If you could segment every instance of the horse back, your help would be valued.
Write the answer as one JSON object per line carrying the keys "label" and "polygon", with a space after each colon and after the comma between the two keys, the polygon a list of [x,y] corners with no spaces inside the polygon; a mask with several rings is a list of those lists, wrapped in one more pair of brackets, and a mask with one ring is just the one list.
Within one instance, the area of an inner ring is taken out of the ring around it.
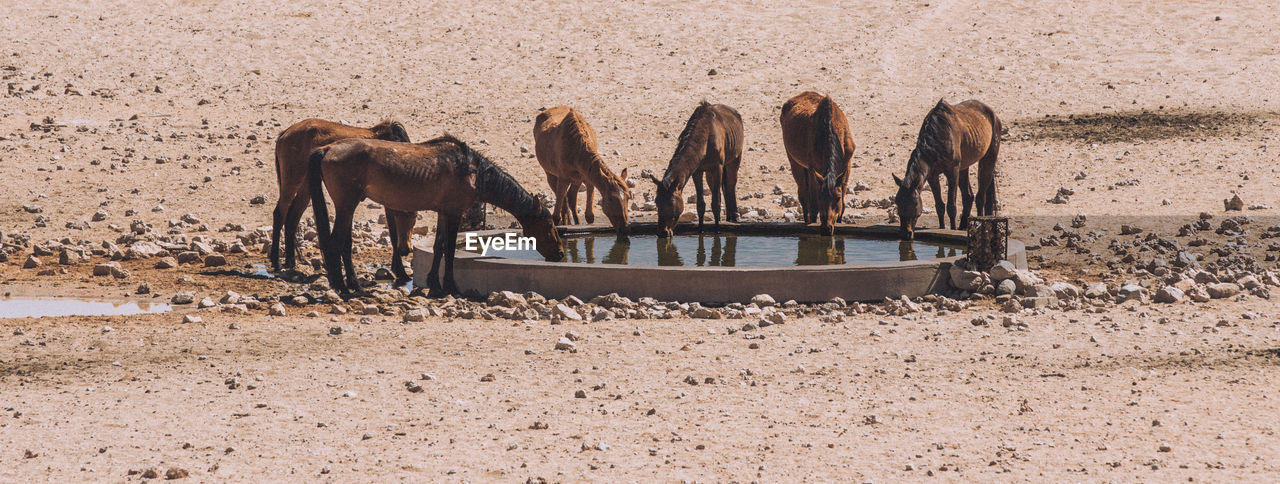
{"label": "horse back", "polygon": [[556,106],[540,113],[535,123],[535,154],[545,171],[557,176],[578,176],[591,166],[596,158],[597,148],[597,140],[595,132],[582,116],[573,108],[566,106]]}
{"label": "horse back", "polygon": [[977,100],[968,100],[952,106],[955,120],[953,128],[959,138],[961,155],[963,162],[963,166],[969,166],[984,157],[1000,134],[999,120],[989,106]]}

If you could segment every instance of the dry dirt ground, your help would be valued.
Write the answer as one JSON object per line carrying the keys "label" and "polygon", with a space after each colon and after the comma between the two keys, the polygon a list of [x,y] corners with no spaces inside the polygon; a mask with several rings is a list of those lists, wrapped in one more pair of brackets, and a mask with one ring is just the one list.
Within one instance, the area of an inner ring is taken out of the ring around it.
{"label": "dry dirt ground", "polygon": [[[779,213],[772,187],[792,192],[777,120],[782,102],[805,89],[830,93],[849,116],[857,147],[853,180],[867,183],[862,200],[891,196],[924,113],[939,100],[982,99],[1006,121],[998,188],[1002,212],[1015,217],[1015,237],[1034,242],[1081,213],[1100,234],[1096,255],[1124,222],[1167,236],[1203,212],[1222,220],[1224,199],[1239,193],[1259,232],[1280,214],[1276,152],[1280,130],[1280,12],[1264,2],[860,2],[788,6],[773,2],[365,2],[335,8],[313,0],[287,2],[178,0],[165,2],[6,2],[0,5],[0,189],[0,232],[43,240],[113,241],[137,219],[156,229],[231,241],[269,223],[274,192],[273,141],[284,126],[311,116],[360,124],[398,118],[418,140],[447,131],[467,140],[536,193],[548,191],[532,151],[532,120],[540,107],[573,104],[594,124],[611,167],[662,170],[689,113],[700,99],[732,105],[744,115],[747,148],[738,193],[764,195],[741,203]],[[182,468],[195,480],[475,481],[748,481],[1063,480],[1102,481],[1261,480],[1280,474],[1276,372],[1280,317],[1270,300],[1247,297],[1193,305],[1115,304],[1101,312],[1057,311],[1019,316],[1026,329],[970,324],[999,307],[983,301],[960,313],[847,317],[842,323],[803,318],[751,332],[727,332],[743,320],[618,320],[574,325],[436,318],[404,325],[394,316],[303,315],[312,308],[289,307],[287,316],[197,311],[203,323],[181,324],[181,315],[0,319],[0,481],[124,481]],[[215,297],[227,289],[268,299],[299,294],[305,287],[243,276],[266,259],[254,244],[216,271],[190,265],[157,271],[149,260],[125,262],[129,278],[92,277],[92,263],[22,269],[28,246],[0,266],[5,293],[129,298],[142,281],[163,301],[181,289]],[[1046,275],[1078,283],[1126,280],[1107,260],[1048,246],[1031,255]],[[576,354],[551,349],[567,330],[582,335]],[[859,223],[882,223],[884,209],[853,209]],[[363,264],[386,263],[385,247],[357,254]],[[1048,203],[1063,187],[1075,193],[1064,204]],[[357,217],[375,221],[380,210],[363,206]]]}

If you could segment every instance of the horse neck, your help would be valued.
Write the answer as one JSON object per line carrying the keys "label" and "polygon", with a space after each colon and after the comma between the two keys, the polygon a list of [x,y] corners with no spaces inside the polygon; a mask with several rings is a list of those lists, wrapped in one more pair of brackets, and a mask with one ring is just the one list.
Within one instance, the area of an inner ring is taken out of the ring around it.
{"label": "horse neck", "polygon": [[919,155],[913,152],[913,155],[909,161],[904,180],[904,188],[914,191],[919,191],[922,189],[930,167]]}
{"label": "horse neck", "polygon": [[588,166],[584,167],[583,171],[589,183],[603,193],[608,188],[614,185],[619,178],[610,170],[597,153],[591,153],[587,162]]}
{"label": "horse neck", "polygon": [[519,185],[509,176],[504,176],[496,166],[491,166],[477,176],[476,188],[478,198],[483,202],[492,204],[497,207],[512,214],[522,225],[534,220],[542,207],[538,201]]}
{"label": "horse neck", "polygon": [[696,169],[702,160],[702,156],[705,152],[706,138],[693,139],[681,146],[673,157],[663,177],[664,182],[671,183],[677,192],[683,189],[689,178]]}

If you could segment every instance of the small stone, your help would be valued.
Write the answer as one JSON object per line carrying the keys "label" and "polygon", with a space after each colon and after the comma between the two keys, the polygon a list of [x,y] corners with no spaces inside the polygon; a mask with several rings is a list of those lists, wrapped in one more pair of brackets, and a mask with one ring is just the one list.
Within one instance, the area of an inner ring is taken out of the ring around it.
{"label": "small stone", "polygon": [[203,319],[199,316],[188,314],[183,317],[183,323],[190,324],[195,324],[202,323]]}
{"label": "small stone", "polygon": [[576,345],[573,341],[566,337],[560,337],[554,347],[556,350],[560,350],[567,351],[576,349]]}
{"label": "small stone", "polygon": [[168,269],[178,267],[179,261],[171,256],[167,256],[159,259],[156,263],[154,267],[157,269]]}
{"label": "small stone", "polygon": [[1012,279],[1006,279],[1002,280],[996,288],[996,294],[1001,295],[1006,295],[1013,294],[1016,290],[1016,285]]}
{"label": "small stone", "polygon": [[329,330],[328,334],[332,336],[334,336],[341,335],[343,332],[343,328],[340,326],[333,326],[335,327],[330,327]]}
{"label": "small stone", "polygon": [[354,398],[358,396],[358,394],[354,391],[347,391],[343,393],[343,397],[348,398]]}
{"label": "small stone", "polygon": [[34,268],[41,267],[42,263],[40,259],[34,255],[29,255],[24,263],[23,268],[29,269]]}
{"label": "small stone", "polygon": [[750,302],[753,303],[762,308],[776,305],[776,301],[771,295],[767,294],[759,294],[752,297]]}
{"label": "small stone", "polygon": [[420,322],[425,321],[426,317],[426,312],[422,309],[412,309],[405,312],[403,316],[403,322]]}
{"label": "small stone", "polygon": [[269,307],[269,316],[286,316],[286,309],[284,305],[280,302],[276,302]]}
{"label": "small stone", "polygon": [[213,307],[218,304],[210,297],[206,297],[201,299],[197,305],[201,309]]}
{"label": "small stone", "polygon": [[1227,282],[1219,283],[1208,284],[1206,287],[1207,292],[1212,299],[1219,299],[1228,298],[1236,295],[1241,292],[1241,288],[1238,284]]}
{"label": "small stone", "polygon": [[988,273],[992,281],[1003,281],[1013,278],[1017,269],[1015,265],[1011,262],[1006,260],[1001,260],[991,267]]}
{"label": "small stone", "polygon": [[583,390],[576,390],[574,396],[576,398],[587,398],[586,392]]}
{"label": "small stone", "polygon": [[211,254],[205,257],[204,262],[205,267],[217,267],[226,265],[226,259],[224,255],[214,253],[216,254]]}
{"label": "small stone", "polygon": [[138,294],[151,294],[151,285],[147,282],[143,282],[136,288],[135,293]]}
{"label": "small stone", "polygon": [[1153,296],[1153,301],[1157,303],[1176,303],[1181,301],[1184,296],[1184,292],[1176,287],[1170,286],[1165,286]]}
{"label": "small stone", "polygon": [[582,320],[582,316],[577,311],[563,303],[559,303],[552,309],[552,314],[562,319],[573,320]]}
{"label": "small stone", "polygon": [[190,304],[194,302],[194,292],[188,291],[184,291],[176,293],[172,296],[171,301],[172,304]]}
{"label": "small stone", "polygon": [[1224,211],[1242,211],[1245,205],[1239,194],[1234,194],[1231,198],[1224,200]]}

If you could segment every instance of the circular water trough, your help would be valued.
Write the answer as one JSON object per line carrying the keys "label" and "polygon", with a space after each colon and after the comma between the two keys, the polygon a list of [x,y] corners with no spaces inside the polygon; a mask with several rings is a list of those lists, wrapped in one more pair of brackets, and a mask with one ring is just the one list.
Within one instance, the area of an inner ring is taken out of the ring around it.
{"label": "circular water trough", "polygon": [[[887,263],[753,267],[714,267],[646,266],[534,261],[478,254],[458,249],[455,262],[455,278],[462,291],[484,294],[506,290],[517,292],[534,291],[547,297],[560,299],[572,295],[584,300],[613,292],[630,298],[651,297],[659,300],[696,301],[707,303],[745,302],[757,294],[769,294],[779,301],[822,302],[837,296],[849,301],[875,301],[903,296],[916,297],[946,288],[949,268],[960,256]],[[784,235],[817,234],[818,227],[792,223],[721,224],[720,232],[744,235]],[[425,278],[431,267],[433,238],[416,243],[412,261],[415,287],[426,287]],[[836,226],[836,234],[867,238],[898,239],[898,227],[885,225],[859,226],[841,224]],[[939,244],[963,247],[967,244],[966,234],[960,231],[919,229],[916,233],[917,240]],[[1020,268],[1026,268],[1025,246],[1011,238],[1008,243],[1008,258]],[[562,226],[564,235],[611,232],[608,226]],[[656,234],[656,223],[633,223],[632,234]],[[681,224],[676,235],[697,233],[693,224]],[[482,237],[500,235],[513,230],[476,231]],[[704,232],[710,235],[712,228],[708,224]]]}

